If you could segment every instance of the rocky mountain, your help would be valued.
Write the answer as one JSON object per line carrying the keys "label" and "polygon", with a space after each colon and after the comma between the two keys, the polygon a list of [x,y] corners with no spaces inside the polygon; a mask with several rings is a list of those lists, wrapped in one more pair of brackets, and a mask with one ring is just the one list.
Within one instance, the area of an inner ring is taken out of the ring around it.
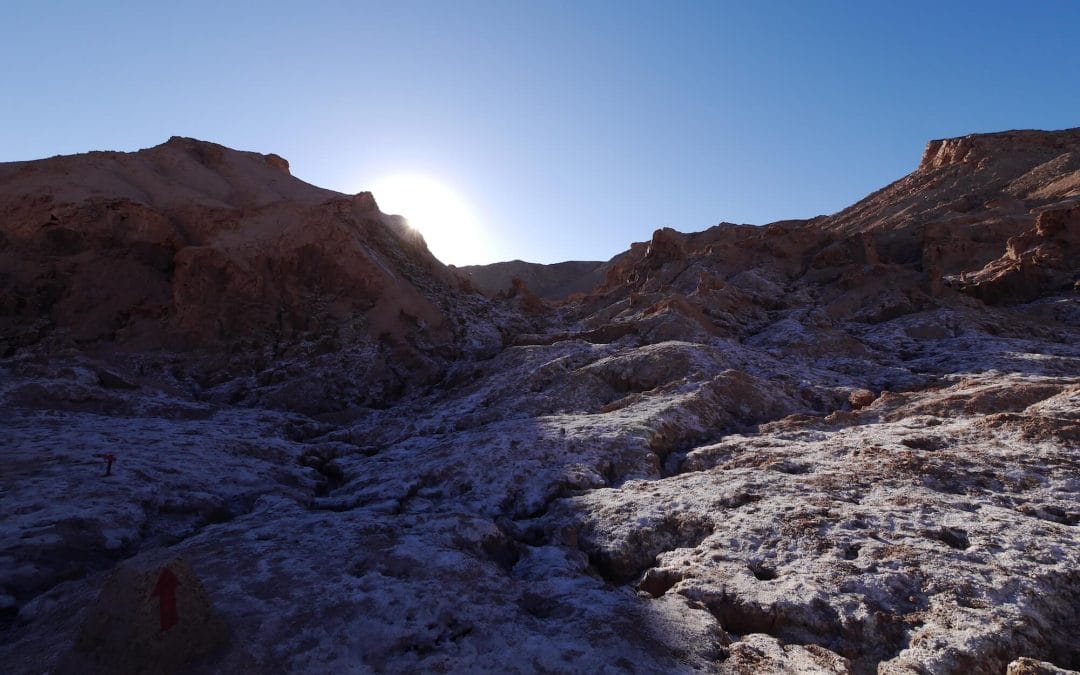
{"label": "rocky mountain", "polygon": [[1080,260],[1080,132],[1007,132],[931,142],[916,171],[835,215],[760,226],[724,224],[696,234],[662,229],[605,265],[603,279],[588,293],[552,300],[523,280],[497,299],[477,294],[369,197],[330,194],[290,178],[282,160],[180,138],[138,154],[97,153],[0,167],[3,357],[0,377],[3,524],[0,528],[0,662],[5,672],[392,672],[1047,673],[1080,668]]}
{"label": "rocky mountain", "polygon": [[[313,413],[390,401],[412,384],[438,381],[449,362],[467,353],[490,351],[502,343],[491,321],[474,322],[492,309],[428,252],[421,236],[399,218],[382,215],[370,194],[344,195],[311,186],[291,176],[287,161],[274,155],[240,152],[192,139],[174,138],[159,146],[134,153],[101,152],[0,166],[0,351],[8,355],[46,339],[89,353],[140,354],[136,370],[169,370],[168,358],[148,359],[148,353],[180,353],[185,378],[210,398],[259,402]],[[287,392],[275,385],[288,379]]]}

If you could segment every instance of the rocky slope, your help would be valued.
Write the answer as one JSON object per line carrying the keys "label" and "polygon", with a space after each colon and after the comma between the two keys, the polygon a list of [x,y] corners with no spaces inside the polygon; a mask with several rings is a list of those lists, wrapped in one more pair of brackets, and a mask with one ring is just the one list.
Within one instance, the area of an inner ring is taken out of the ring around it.
{"label": "rocky slope", "polygon": [[[115,644],[99,629],[116,588],[173,558],[197,576],[229,638],[190,638],[165,669],[177,672],[669,672],[1000,673],[1080,668],[1080,299],[1076,290],[1079,132],[1014,132],[932,142],[912,174],[834,216],[753,227],[727,224],[696,234],[662,230],[615,259],[595,292],[563,302],[543,301],[522,287],[498,304],[456,288],[441,267],[405,277],[444,316],[464,316],[458,330],[441,341],[405,340],[435,364],[438,382],[415,381],[370,406],[352,401],[346,414],[306,411],[302,402],[339,398],[336,377],[361,377],[373,363],[340,355],[366,332],[342,336],[322,354],[309,357],[303,329],[284,333],[282,352],[262,356],[278,397],[265,396],[264,380],[224,368],[218,390],[200,385],[197,364],[224,350],[265,350],[257,312],[234,333],[198,335],[182,348],[143,338],[189,332],[173,291],[157,323],[76,343],[60,292],[38,333],[27,336],[24,320],[11,320],[0,365],[0,480],[6,517],[0,530],[0,660],[6,672],[63,671],[78,662],[86,673],[118,662]],[[374,227],[355,237],[364,250],[408,250],[393,229]],[[284,199],[271,209],[318,213],[325,227],[324,195]],[[4,252],[38,251],[7,232],[33,229],[17,218],[6,220]],[[57,270],[102,268],[83,250]],[[102,226],[102,217],[59,221],[79,234]],[[20,278],[20,297],[30,297],[50,279]],[[93,279],[71,287],[112,297],[110,287]],[[416,322],[403,334],[430,336],[438,325]],[[129,667],[163,665],[151,648]],[[388,268],[419,269],[423,252]],[[367,317],[373,308],[346,306],[343,317]],[[100,452],[116,457],[112,476],[105,477]],[[228,278],[203,277],[208,288],[229,289]],[[139,611],[158,612],[147,591]],[[328,196],[332,204],[368,199]]]}

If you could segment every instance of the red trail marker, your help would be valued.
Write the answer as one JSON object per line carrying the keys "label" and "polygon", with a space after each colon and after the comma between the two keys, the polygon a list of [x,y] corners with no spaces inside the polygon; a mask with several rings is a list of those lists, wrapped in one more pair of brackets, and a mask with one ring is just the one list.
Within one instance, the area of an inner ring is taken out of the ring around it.
{"label": "red trail marker", "polygon": [[160,632],[164,632],[176,625],[178,618],[176,603],[176,589],[179,585],[179,581],[175,575],[168,567],[163,568],[157,581],[152,596],[159,597],[160,615]]}

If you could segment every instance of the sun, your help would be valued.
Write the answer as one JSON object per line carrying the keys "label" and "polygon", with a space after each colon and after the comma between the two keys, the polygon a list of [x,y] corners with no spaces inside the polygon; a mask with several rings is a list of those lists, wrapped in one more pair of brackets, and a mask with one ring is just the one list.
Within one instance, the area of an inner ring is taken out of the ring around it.
{"label": "sun", "polygon": [[491,262],[490,242],[473,207],[459,192],[432,177],[420,174],[394,174],[376,181],[370,188],[382,212],[404,216],[411,226],[422,233],[430,251],[444,263],[458,265]]}

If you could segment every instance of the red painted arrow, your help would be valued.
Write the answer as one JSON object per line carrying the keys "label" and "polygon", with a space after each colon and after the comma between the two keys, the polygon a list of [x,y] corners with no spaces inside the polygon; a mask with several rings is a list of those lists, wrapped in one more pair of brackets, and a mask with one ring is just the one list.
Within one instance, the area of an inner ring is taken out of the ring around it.
{"label": "red painted arrow", "polygon": [[178,618],[176,603],[176,589],[180,584],[174,573],[167,567],[162,569],[152,594],[159,597],[160,615],[160,632],[164,632],[176,625]]}

